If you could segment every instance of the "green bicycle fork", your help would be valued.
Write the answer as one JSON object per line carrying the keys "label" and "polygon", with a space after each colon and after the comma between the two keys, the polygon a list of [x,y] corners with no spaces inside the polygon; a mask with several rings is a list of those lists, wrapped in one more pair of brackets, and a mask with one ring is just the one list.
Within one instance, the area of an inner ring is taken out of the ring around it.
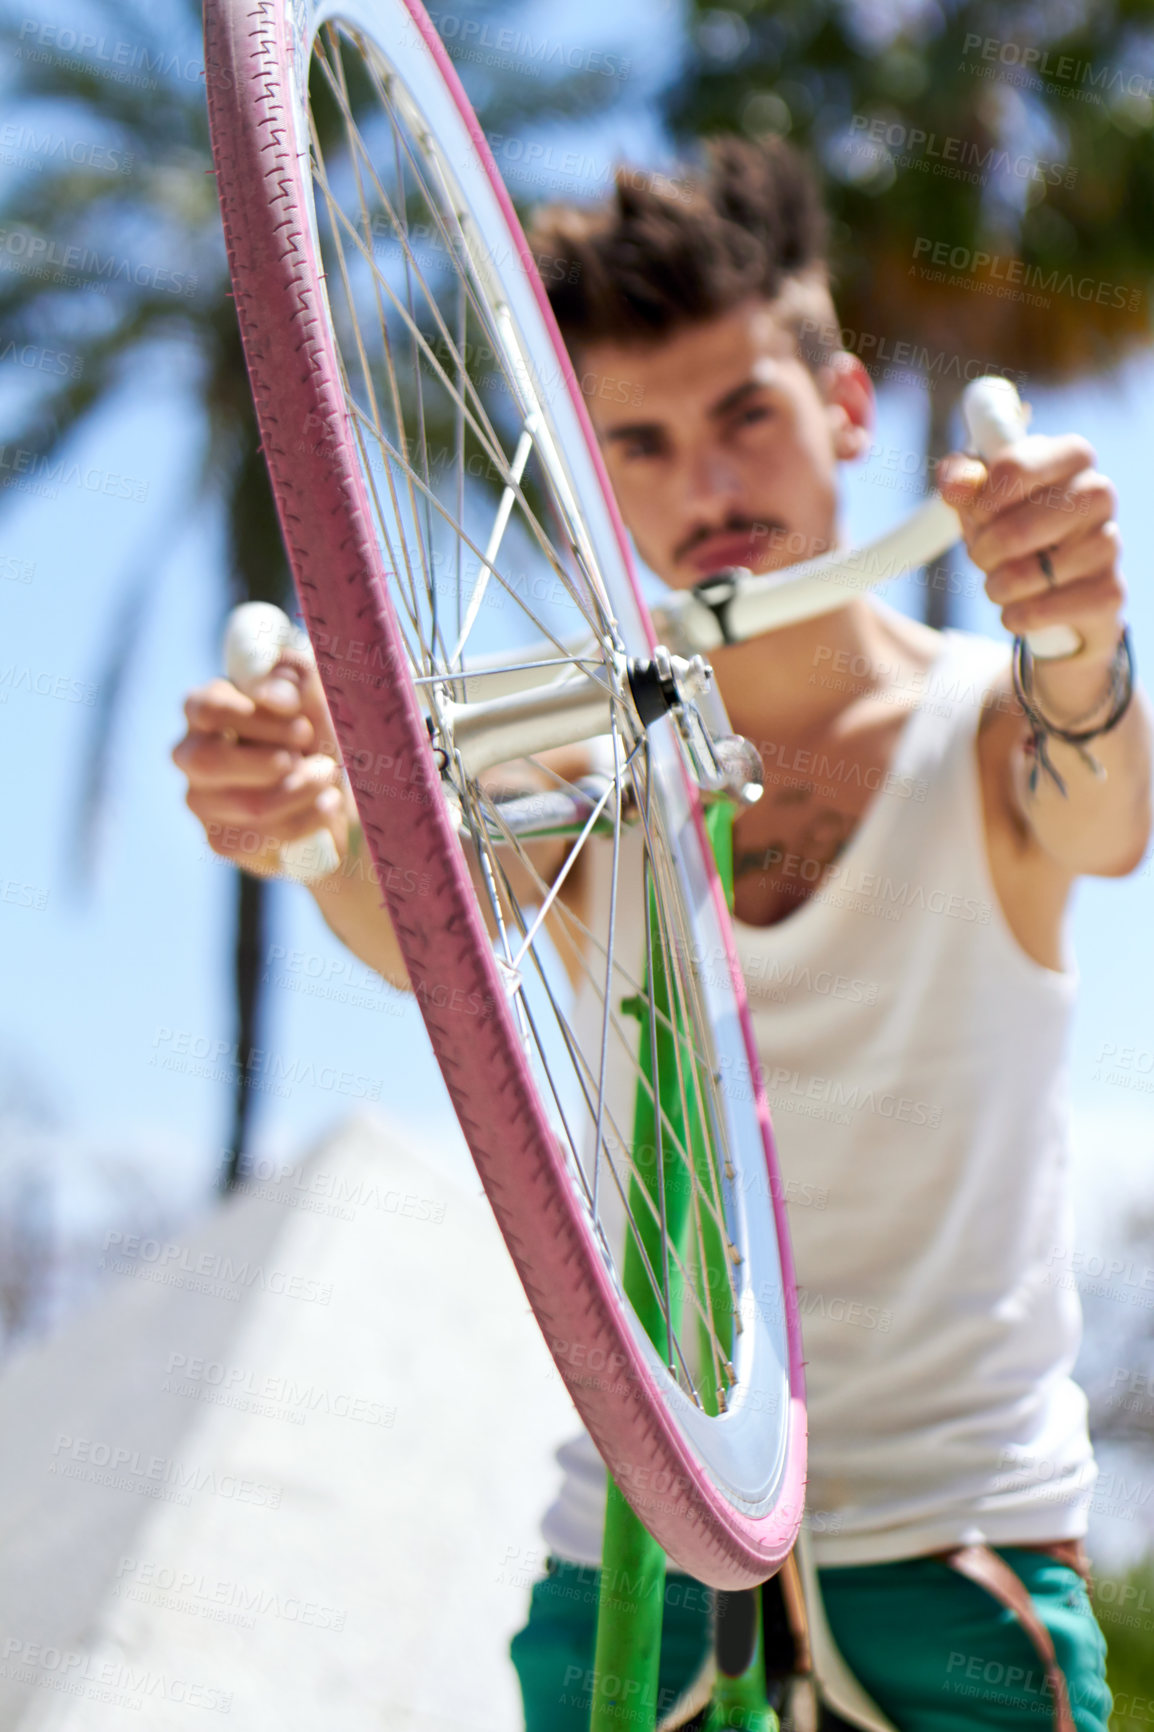
{"label": "green bicycle fork", "polygon": [[[650,1340],[672,1369],[673,1336],[680,1331],[684,1294],[679,1268],[684,1268],[692,1183],[680,1162],[662,1160],[663,1135],[675,1138],[691,1151],[697,1180],[708,1187],[710,1156],[707,1140],[692,1108],[687,1124],[679,1088],[676,1042],[683,1039],[670,995],[661,946],[648,946],[654,972],[640,998],[625,1001],[620,1008],[641,1020],[640,1080],[635,1100],[629,1207],[641,1244],[631,1234],[625,1247],[623,1289]],[[669,1705],[657,1699],[666,1567],[666,1557],[610,1477],[607,1499],[595,1656],[591,1732],[652,1732]],[[775,1732],[779,1724],[765,1697],[759,1588],[754,1602],[755,1632],[751,1661],[737,1677],[718,1672],[706,1724],[707,1732],[739,1727],[744,1732]],[[699,1224],[703,1267],[715,1329],[727,1330],[731,1320],[725,1240],[708,1214]],[[733,904],[732,833],[734,810],[726,801],[707,808],[706,826],[730,908]],[[725,1397],[705,1379],[701,1397],[706,1412],[717,1414]],[[699,1313],[703,1366],[710,1363],[707,1333]],[[668,1292],[668,1311],[654,1288],[651,1269]],[[659,1015],[653,1027],[645,1006],[650,993]],[[665,1256],[660,1223],[676,1257]],[[656,925],[656,906],[650,891],[650,926]]]}

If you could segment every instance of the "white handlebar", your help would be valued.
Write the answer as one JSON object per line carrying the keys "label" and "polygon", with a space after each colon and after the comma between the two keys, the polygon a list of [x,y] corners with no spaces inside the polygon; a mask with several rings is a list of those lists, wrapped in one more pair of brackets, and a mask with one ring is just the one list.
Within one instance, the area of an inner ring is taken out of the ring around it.
{"label": "white handlebar", "polygon": [[[962,395],[962,409],[973,448],[977,455],[987,460],[995,458],[1004,448],[1026,435],[1029,411],[1010,382],[995,375],[971,382]],[[1076,631],[1067,625],[1058,624],[1026,634],[1027,647],[1036,659],[1055,659],[1074,654],[1082,647],[1082,640]]]}
{"label": "white handlebar", "polygon": [[[248,696],[289,652],[298,660],[315,661],[307,635],[293,624],[283,611],[271,603],[249,602],[236,607],[229,616],[222,652],[226,677]],[[341,864],[334,839],[328,829],[321,829],[306,837],[280,846],[280,865],[287,876],[307,883],[329,876]]]}
{"label": "white handlebar", "polygon": [[[838,551],[778,573],[739,576],[725,611],[725,636],[713,609],[691,591],[678,592],[652,614],[660,640],[683,654],[709,653],[726,641],[736,641],[840,607],[854,594],[936,559],[958,540],[962,529],[956,511],[935,493],[900,526],[853,552]],[[296,659],[314,659],[307,638],[278,607],[255,601],[236,608],[230,618],[224,646],[225,673],[242,691],[250,692],[289,653]],[[987,461],[1025,435],[1029,413],[1010,382],[998,376],[972,382],[963,393],[962,408],[973,450]],[[281,847],[281,863],[286,874],[306,882],[330,875],[340,864],[334,839],[326,829]],[[507,678],[500,677],[501,654],[494,656],[483,683],[487,700],[558,682],[552,665],[538,673],[524,667],[526,652],[520,647],[508,659],[515,665]],[[1069,626],[1057,625],[1027,635],[1028,648],[1040,660],[1075,654],[1082,641]],[[575,656],[588,654],[591,640],[583,638],[569,646]],[[539,727],[541,710],[530,707]],[[531,741],[520,750],[542,749]]]}
{"label": "white handlebar", "polygon": [[[736,641],[843,606],[851,596],[936,560],[961,537],[959,515],[936,492],[894,529],[848,553],[842,549],[764,576],[742,578],[726,611],[727,640]],[[1025,435],[1029,413],[1010,381],[995,375],[973,381],[963,393],[962,408],[972,449],[987,460]],[[714,615],[690,592],[682,592],[654,614],[660,635],[667,620],[666,637],[685,653],[708,653],[726,641]],[[1027,635],[1030,651],[1040,660],[1073,654],[1082,642],[1068,626],[1054,626]]]}
{"label": "white handlebar", "polygon": [[971,382],[962,394],[961,408],[973,452],[985,459],[992,459],[1005,447],[1018,441],[1026,435],[1030,418],[1030,408],[1022,402],[1014,386],[1006,379],[992,375]]}

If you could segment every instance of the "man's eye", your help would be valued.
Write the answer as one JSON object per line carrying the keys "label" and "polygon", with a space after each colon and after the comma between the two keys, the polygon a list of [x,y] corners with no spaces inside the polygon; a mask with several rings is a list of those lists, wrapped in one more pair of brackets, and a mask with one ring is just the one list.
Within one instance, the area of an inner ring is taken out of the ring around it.
{"label": "man's eye", "polygon": [[644,435],[639,435],[626,442],[623,448],[626,458],[649,457],[659,455],[661,448],[661,443],[657,438]]}
{"label": "man's eye", "polygon": [[738,419],[740,424],[748,424],[769,419],[773,412],[769,405],[762,404],[760,405],[752,405],[740,412]]}

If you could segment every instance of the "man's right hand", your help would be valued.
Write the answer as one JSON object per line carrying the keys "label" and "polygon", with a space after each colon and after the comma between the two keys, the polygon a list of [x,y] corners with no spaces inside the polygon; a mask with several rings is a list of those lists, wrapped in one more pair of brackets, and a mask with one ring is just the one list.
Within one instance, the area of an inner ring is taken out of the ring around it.
{"label": "man's right hand", "polygon": [[188,778],[187,805],[202,824],[211,850],[246,870],[264,876],[281,875],[280,846],[327,828],[333,837],[342,863],[348,855],[350,825],[356,822],[356,809],[343,769],[323,689],[315,667],[288,656],[247,696],[228,680],[219,677],[190,693],[184,706],[188,730],[172,752],[173,760]]}
{"label": "man's right hand", "polygon": [[[341,864],[329,877],[308,885],[327,924],[354,954],[402,991],[408,987],[408,974],[375,869],[364,856],[350,858],[350,830],[360,824],[316,667],[289,654],[248,697],[226,679],[218,678],[190,693],[184,706],[189,728],[171,756],[188,778],[187,805],[201,822],[213,852],[246,870],[264,876],[283,875],[279,857],[280,846],[324,828],[333,834]],[[551,841],[530,845],[524,851],[545,883],[551,883],[568,852],[565,842]],[[550,914],[548,925],[573,980],[580,979],[582,940]],[[540,761],[568,779],[589,769],[584,747],[567,747],[540,754]],[[585,862],[579,858],[568,874],[559,898],[583,920],[587,919]],[[519,765],[515,774],[535,786],[554,785],[544,772]],[[492,922],[487,893],[479,895],[483,917]],[[532,892],[527,878],[521,894],[529,899]]]}

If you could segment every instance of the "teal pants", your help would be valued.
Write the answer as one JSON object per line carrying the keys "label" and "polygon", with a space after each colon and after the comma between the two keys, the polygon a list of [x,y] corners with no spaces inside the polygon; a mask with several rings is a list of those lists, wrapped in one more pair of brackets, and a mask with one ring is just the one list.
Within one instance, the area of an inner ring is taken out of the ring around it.
{"label": "teal pants", "polygon": [[[1014,1615],[979,1587],[933,1558],[822,1570],[820,1580],[829,1625],[847,1664],[900,1732],[1049,1732],[1054,1717],[1041,1663]],[[524,1698],[526,1732],[588,1732],[599,1571],[551,1560],[547,1576],[533,1586],[528,1622],[513,1638],[511,1650]],[[1105,1680],[1105,1643],[1078,1573],[1042,1553],[999,1547],[1001,1554],[1025,1583],[1050,1634],[1063,1671],[1078,1732],[1105,1732],[1112,1702]],[[662,1713],[673,1703],[703,1662],[710,1638],[711,1591],[689,1577],[672,1573],[667,1578],[659,1688]]]}

